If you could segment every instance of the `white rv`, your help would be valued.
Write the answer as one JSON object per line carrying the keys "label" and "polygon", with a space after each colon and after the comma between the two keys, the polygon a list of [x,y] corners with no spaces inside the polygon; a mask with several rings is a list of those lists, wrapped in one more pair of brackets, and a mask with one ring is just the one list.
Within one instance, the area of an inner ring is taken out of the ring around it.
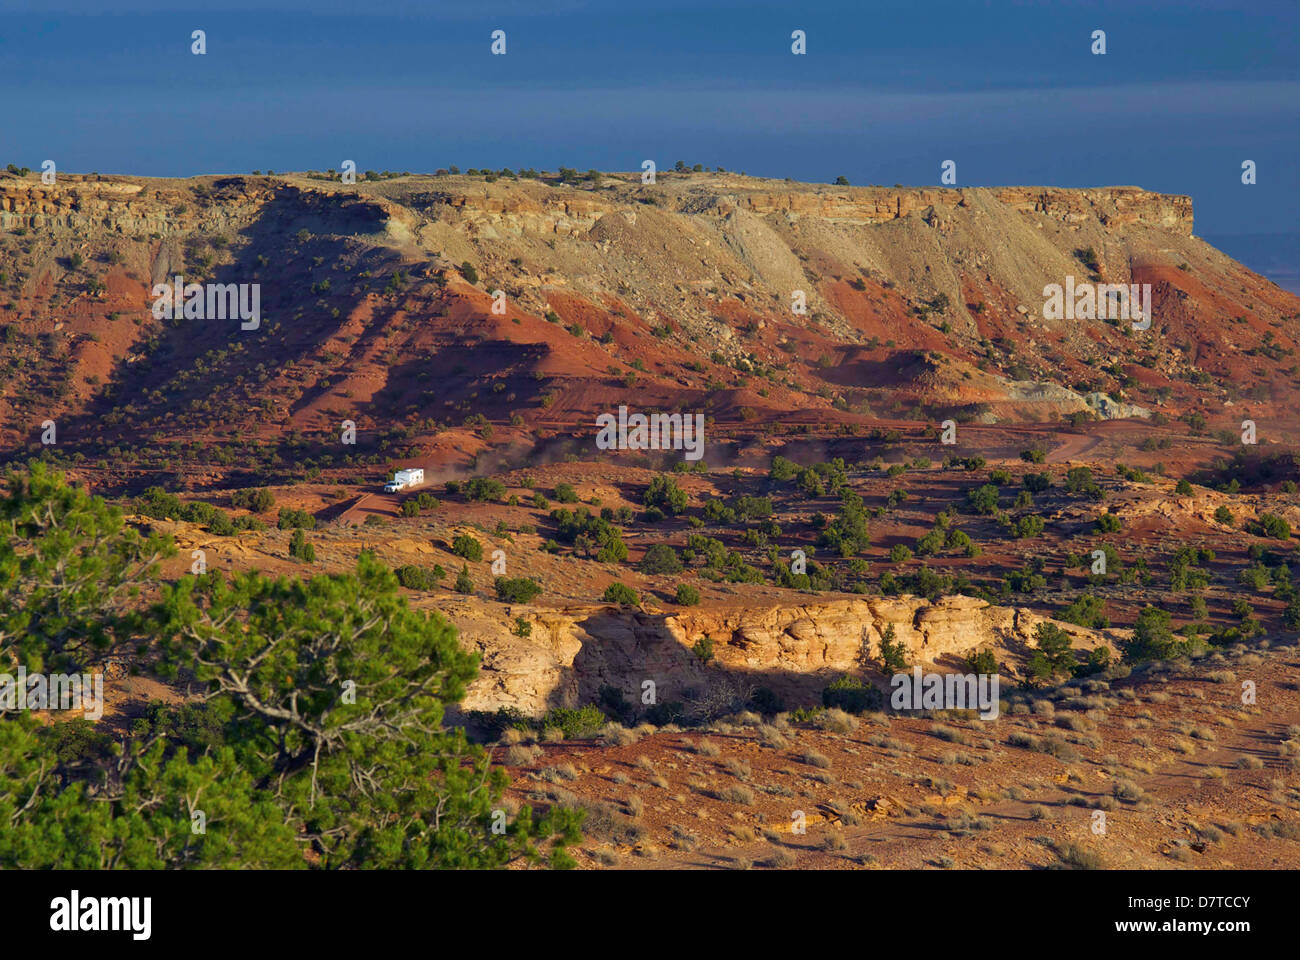
{"label": "white rv", "polygon": [[418,486],[424,482],[424,471],[420,468],[414,468],[396,471],[394,479],[385,484],[383,490],[388,493],[394,493],[410,487]]}

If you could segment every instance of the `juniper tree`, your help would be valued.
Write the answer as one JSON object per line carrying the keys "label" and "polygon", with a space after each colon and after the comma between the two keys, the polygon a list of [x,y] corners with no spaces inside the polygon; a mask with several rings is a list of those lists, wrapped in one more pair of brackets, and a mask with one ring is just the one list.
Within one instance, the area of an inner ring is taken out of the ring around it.
{"label": "juniper tree", "polygon": [[[460,729],[443,727],[444,707],[460,698],[477,669],[477,658],[459,648],[455,629],[439,616],[412,611],[399,596],[394,574],[366,554],[352,573],[272,579],[259,573],[186,575],[171,585],[154,580],[154,565],[176,548],[166,537],[143,537],[127,527],[119,512],[36,465],[26,474],[10,476],[10,495],[0,500],[0,663],[38,668],[94,666],[112,651],[131,650],[135,669],[151,670],[190,695],[182,707],[157,707],[125,733],[59,717],[43,725],[24,712],[0,715],[0,868],[350,867],[496,867],[522,858],[570,867],[566,846],[577,840],[581,814],[559,807],[537,816],[526,806],[511,818],[502,805],[505,775]],[[159,597],[147,607],[140,598],[147,589]]]}
{"label": "juniper tree", "polygon": [[[24,710],[7,713],[0,709],[0,867],[31,868],[291,867],[305,865],[292,828],[270,798],[259,796],[230,748],[192,749],[150,729],[113,736],[82,719],[40,723]],[[110,655],[148,649],[150,639],[140,612],[142,592],[151,585],[158,561],[176,552],[168,537],[141,535],[127,525],[120,511],[74,487],[38,462],[24,472],[10,473],[7,496],[0,498],[0,671],[22,666],[33,672],[99,672]]]}
{"label": "juniper tree", "polygon": [[1072,675],[1079,664],[1072,648],[1072,641],[1070,635],[1055,624],[1044,622],[1037,625],[1035,636],[1037,647],[1028,661],[1027,668],[1030,675],[1037,679],[1048,680],[1059,674]]}
{"label": "juniper tree", "polygon": [[142,589],[149,583],[159,561],[175,554],[175,546],[160,535],[143,536],[127,525],[120,511],[66,483],[62,474],[48,470],[44,464],[35,461],[27,472],[12,472],[8,478],[8,495],[0,500],[0,664],[6,669],[24,666],[31,671],[83,670],[130,645],[134,612]]}
{"label": "juniper tree", "polygon": [[527,806],[511,822],[498,812],[505,776],[482,749],[468,743],[462,730],[443,728],[444,705],[460,700],[477,670],[477,657],[459,648],[455,629],[438,615],[411,610],[397,594],[395,575],[373,558],[362,556],[354,573],[319,575],[308,580],[272,579],[252,570],[229,579],[218,573],[185,579],[166,589],[156,611],[156,630],[169,665],[191,672],[202,688],[202,696],[220,708],[239,759],[257,784],[291,814],[325,867],[492,867],[534,853],[533,837],[559,833],[554,862],[567,866],[563,840],[576,838],[577,816],[560,809],[538,819]]}

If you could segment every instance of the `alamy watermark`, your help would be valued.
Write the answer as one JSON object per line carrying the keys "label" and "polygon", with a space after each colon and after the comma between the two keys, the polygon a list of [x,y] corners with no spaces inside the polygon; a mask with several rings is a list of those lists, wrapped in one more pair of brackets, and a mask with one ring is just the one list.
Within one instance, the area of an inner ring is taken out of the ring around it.
{"label": "alamy watermark", "polygon": [[1000,679],[999,674],[946,674],[936,673],[924,674],[919,664],[913,668],[913,673],[896,673],[891,680],[891,706],[897,710],[978,710],[981,719],[989,720],[998,718],[1000,707],[999,687]]}
{"label": "alamy watermark", "polygon": [[599,432],[596,439],[597,448],[601,450],[625,449],[634,450],[685,450],[685,460],[699,460],[703,456],[704,436],[704,413],[686,414],[629,414],[627,405],[619,405],[617,416],[607,413],[597,415],[596,422]]}
{"label": "alamy watermark", "polygon": [[1044,302],[1043,315],[1046,320],[1094,320],[1131,320],[1134,329],[1145,330],[1151,326],[1151,284],[1137,284],[1077,283],[1072,275],[1066,277],[1066,284],[1048,284],[1043,289]]}
{"label": "alamy watermark", "polygon": [[79,890],[73,889],[68,897],[57,897],[50,901],[51,914],[49,924],[51,930],[57,932],[129,932],[136,941],[148,940],[151,936],[152,897],[104,897],[82,896]]}
{"label": "alamy watermark", "polygon": [[103,715],[103,674],[28,674],[25,667],[19,667],[16,676],[8,673],[0,673],[0,711],[82,710],[86,719],[97,720]]}
{"label": "alamy watermark", "polygon": [[163,283],[155,284],[151,294],[155,299],[152,308],[153,318],[160,320],[180,319],[215,320],[240,319],[242,330],[257,330],[260,324],[260,284],[184,283],[184,277],[176,275],[172,284]]}

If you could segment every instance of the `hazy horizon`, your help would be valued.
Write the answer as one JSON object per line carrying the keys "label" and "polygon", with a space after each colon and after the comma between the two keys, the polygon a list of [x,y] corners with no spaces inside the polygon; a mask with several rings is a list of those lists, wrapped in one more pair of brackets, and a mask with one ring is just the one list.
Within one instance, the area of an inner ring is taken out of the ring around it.
{"label": "hazy horizon", "polygon": [[[1136,186],[1193,197],[1197,235],[1219,237],[1283,236],[1284,263],[1247,241],[1236,244],[1247,264],[1281,279],[1300,272],[1300,67],[1300,3],[1273,0],[1242,11],[1221,0],[968,4],[947,0],[920,5],[890,0],[866,9],[843,1],[810,5],[666,0],[647,10],[602,0],[576,0],[543,10],[517,1],[436,8],[402,0],[360,13],[340,0],[275,0],[252,11],[246,5],[128,0],[109,13],[84,0],[10,0],[0,33],[0,80],[9,92],[0,159],[34,168],[53,158],[61,169],[162,176],[332,168],[351,158],[360,169],[432,171],[440,167],[636,170],[648,158],[667,168],[677,161],[811,182],[939,185],[942,162],[956,161],[957,185]],[[806,33],[807,54],[791,54],[791,32]],[[1093,30],[1106,31],[1106,55],[1091,53]],[[506,31],[507,53],[491,54],[491,34]],[[195,29],[206,31],[206,54],[190,53]],[[1257,183],[1242,185],[1241,165],[1256,163]]]}

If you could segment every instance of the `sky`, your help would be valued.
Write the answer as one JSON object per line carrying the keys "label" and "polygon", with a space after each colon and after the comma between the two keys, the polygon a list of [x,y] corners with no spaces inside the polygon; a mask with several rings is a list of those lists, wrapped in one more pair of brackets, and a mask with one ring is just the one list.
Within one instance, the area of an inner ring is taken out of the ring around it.
{"label": "sky", "polygon": [[[1270,258],[1269,275],[1300,274],[1300,1],[1128,0],[1117,3],[1027,0],[857,0],[853,2],[734,2],[730,0],[482,0],[475,2],[268,0],[264,3],[170,0],[0,0],[0,162],[30,166],[53,158],[60,170],[161,176],[334,168],[351,158],[360,169],[430,171],[443,166],[639,170],[642,161],[703,163],[763,176],[867,184],[938,185],[943,161],[955,160],[958,185],[1137,186],[1193,196],[1197,233],[1254,265]],[[791,54],[791,32],[805,31],[807,54]],[[491,54],[492,31],[506,32],[506,55]],[[207,53],[190,53],[195,29],[205,30]],[[1106,54],[1092,54],[1094,30],[1105,30]],[[1245,160],[1255,162],[1257,183],[1240,182]]]}

